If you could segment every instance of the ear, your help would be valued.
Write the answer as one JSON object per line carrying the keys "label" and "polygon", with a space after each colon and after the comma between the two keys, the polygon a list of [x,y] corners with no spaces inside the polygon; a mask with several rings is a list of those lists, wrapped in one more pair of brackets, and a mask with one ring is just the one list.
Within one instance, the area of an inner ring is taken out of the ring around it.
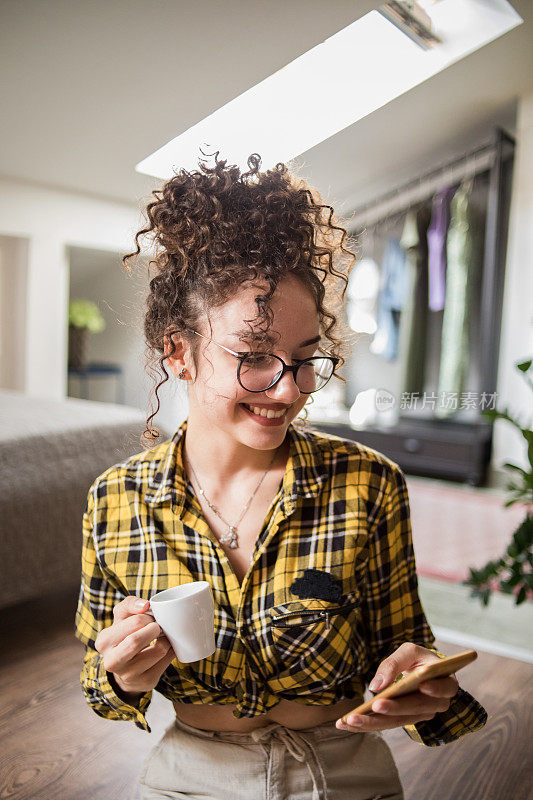
{"label": "ear", "polygon": [[[175,376],[179,378],[179,373],[184,367],[187,369],[186,357],[188,352],[188,345],[185,339],[179,333],[175,332],[170,335],[170,331],[164,333],[164,354],[166,358],[166,363]],[[185,378],[191,376],[186,373]],[[173,355],[169,354],[173,351]]]}

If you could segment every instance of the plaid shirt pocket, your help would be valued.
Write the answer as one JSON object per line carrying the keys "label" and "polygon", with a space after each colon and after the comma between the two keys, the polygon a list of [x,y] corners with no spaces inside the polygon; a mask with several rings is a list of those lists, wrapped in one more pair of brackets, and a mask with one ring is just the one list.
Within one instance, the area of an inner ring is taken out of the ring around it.
{"label": "plaid shirt pocket", "polygon": [[292,685],[305,686],[307,691],[320,691],[346,679],[356,673],[358,664],[353,645],[353,636],[360,606],[359,597],[351,593],[338,601],[330,601],[319,599],[306,599],[279,604],[271,608],[269,614],[269,627],[274,651],[278,661],[278,679],[282,685],[285,679]]}

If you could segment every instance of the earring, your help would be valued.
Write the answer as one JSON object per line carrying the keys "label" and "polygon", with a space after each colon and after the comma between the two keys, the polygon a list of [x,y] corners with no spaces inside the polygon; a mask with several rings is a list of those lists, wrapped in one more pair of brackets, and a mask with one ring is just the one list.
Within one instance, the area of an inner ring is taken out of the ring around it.
{"label": "earring", "polygon": [[183,379],[185,375],[186,370],[184,367],[180,372],[178,376],[181,379]]}

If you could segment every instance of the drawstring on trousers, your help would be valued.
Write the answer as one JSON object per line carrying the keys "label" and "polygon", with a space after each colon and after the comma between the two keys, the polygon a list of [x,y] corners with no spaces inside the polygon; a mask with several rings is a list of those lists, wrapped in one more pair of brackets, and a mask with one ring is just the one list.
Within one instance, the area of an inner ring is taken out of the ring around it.
{"label": "drawstring on trousers", "polygon": [[312,800],[328,800],[327,783],[323,767],[317,752],[313,744],[299,732],[285,727],[275,723],[250,731],[253,740],[260,743],[264,740],[270,740],[271,744],[270,754],[265,747],[268,758],[267,785],[267,796],[285,797],[285,792],[280,785],[276,794],[274,794],[273,788],[277,782],[281,784],[284,780],[283,762],[274,758],[273,748],[277,739],[286,746],[287,751],[298,761],[306,763],[312,778],[313,786],[313,793]]}

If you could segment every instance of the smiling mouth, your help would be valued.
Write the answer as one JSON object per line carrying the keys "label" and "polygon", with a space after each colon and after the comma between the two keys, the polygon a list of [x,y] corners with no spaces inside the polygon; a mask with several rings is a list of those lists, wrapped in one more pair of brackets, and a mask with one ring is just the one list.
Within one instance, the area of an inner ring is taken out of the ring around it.
{"label": "smiling mouth", "polygon": [[280,410],[275,410],[271,408],[268,409],[243,403],[243,405],[252,413],[258,416],[261,416],[269,419],[278,418],[278,419],[284,416],[288,410],[288,407]]}

